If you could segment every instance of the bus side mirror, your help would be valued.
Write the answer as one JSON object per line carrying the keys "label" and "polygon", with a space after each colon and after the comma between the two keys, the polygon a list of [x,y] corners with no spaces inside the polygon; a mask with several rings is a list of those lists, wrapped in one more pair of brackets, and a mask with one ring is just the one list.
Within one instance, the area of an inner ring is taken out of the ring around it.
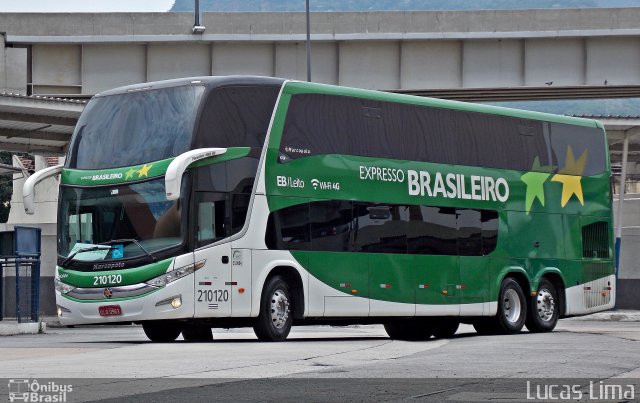
{"label": "bus side mirror", "polygon": [[23,200],[25,212],[30,215],[34,214],[35,188],[36,184],[49,177],[57,175],[63,170],[63,165],[56,165],[58,166],[49,167],[36,172],[29,177],[25,182],[23,186]]}
{"label": "bus side mirror", "polygon": [[165,184],[166,198],[169,200],[177,200],[180,196],[181,183],[183,174],[190,165],[197,161],[226,153],[227,149],[225,148],[202,148],[185,152],[176,157],[168,166],[165,176]]}

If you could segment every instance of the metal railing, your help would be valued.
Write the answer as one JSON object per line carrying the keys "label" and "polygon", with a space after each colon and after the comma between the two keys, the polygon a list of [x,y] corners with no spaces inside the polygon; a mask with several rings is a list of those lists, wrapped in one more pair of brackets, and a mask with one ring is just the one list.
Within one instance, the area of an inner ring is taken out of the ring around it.
{"label": "metal railing", "polygon": [[[39,321],[40,303],[40,268],[41,232],[39,228],[21,227],[15,227],[15,231],[0,231],[0,320],[4,319],[5,315],[13,317],[20,323],[30,321],[35,322]],[[7,309],[8,302],[13,305]],[[12,280],[16,284],[11,284]]]}

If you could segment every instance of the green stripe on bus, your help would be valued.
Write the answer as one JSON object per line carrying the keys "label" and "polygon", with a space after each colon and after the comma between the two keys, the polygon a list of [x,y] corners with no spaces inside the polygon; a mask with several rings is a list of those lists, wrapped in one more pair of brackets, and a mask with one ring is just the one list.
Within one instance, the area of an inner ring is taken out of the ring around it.
{"label": "green stripe on bus", "polygon": [[[165,273],[172,263],[174,258],[170,258],[154,263],[134,268],[117,270],[93,272],[83,272],[66,269],[59,267],[57,268],[60,281],[73,286],[85,288],[97,288],[111,286],[118,286],[138,284],[149,280]],[[121,282],[116,283],[108,281],[96,283],[96,278],[103,278],[107,280],[117,276],[122,278]]]}
{"label": "green stripe on bus", "polygon": [[63,169],[61,177],[61,184],[72,185],[103,185],[120,184],[130,182],[143,180],[164,175],[169,165],[174,158],[167,159],[134,166],[110,169],[91,170]]}
{"label": "green stripe on bus", "polygon": [[[162,176],[165,174],[168,167],[174,158],[173,158],[127,167],[108,169],[93,170],[63,169],[61,177],[61,183],[67,185],[111,185],[139,181]],[[226,153],[198,161],[189,167],[189,169],[208,165],[214,162],[217,163],[243,157],[248,155],[250,151],[250,147],[235,147],[227,149]]]}

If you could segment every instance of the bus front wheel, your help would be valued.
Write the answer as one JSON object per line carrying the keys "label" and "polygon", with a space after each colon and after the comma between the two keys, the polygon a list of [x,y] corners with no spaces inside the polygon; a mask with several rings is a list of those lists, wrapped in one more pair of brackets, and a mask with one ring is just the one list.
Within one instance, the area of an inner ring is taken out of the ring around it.
{"label": "bus front wheel", "polygon": [[144,334],[153,342],[174,342],[181,333],[181,326],[176,322],[165,320],[167,321],[150,321],[142,323]]}
{"label": "bus front wheel", "polygon": [[537,333],[544,332],[551,332],[555,327],[559,317],[557,290],[555,286],[544,277],[539,283],[536,296],[531,298],[529,312],[527,316],[526,326],[529,331]]}
{"label": "bus front wheel", "polygon": [[274,276],[267,280],[263,291],[259,314],[256,322],[253,328],[255,333],[259,340],[264,341],[284,341],[287,337],[291,329],[292,323],[292,300],[289,286],[281,276]]}

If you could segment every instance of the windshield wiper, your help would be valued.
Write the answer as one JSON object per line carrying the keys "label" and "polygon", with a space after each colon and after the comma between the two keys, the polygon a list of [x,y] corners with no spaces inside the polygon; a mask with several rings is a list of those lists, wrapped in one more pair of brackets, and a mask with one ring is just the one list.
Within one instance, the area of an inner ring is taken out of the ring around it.
{"label": "windshield wiper", "polygon": [[150,258],[152,262],[156,262],[157,258],[143,247],[138,240],[131,238],[127,239],[120,239],[112,240],[100,243],[99,245],[110,245],[110,248],[113,248],[113,244],[126,243],[132,243],[136,245],[139,249],[143,251],[146,256]]}
{"label": "windshield wiper", "polygon": [[132,243],[139,247],[144,253],[152,262],[156,262],[157,258],[143,247],[136,239],[117,239],[99,243],[98,245],[90,247],[82,248],[70,255],[61,262],[61,265],[64,266],[73,260],[73,259],[77,254],[87,252],[102,250],[106,250],[108,251],[114,248],[113,244]]}
{"label": "windshield wiper", "polygon": [[64,266],[70,262],[77,254],[87,252],[102,250],[110,250],[114,247],[110,246],[94,246],[90,247],[82,248],[73,253],[66,258],[61,262],[61,266]]}

